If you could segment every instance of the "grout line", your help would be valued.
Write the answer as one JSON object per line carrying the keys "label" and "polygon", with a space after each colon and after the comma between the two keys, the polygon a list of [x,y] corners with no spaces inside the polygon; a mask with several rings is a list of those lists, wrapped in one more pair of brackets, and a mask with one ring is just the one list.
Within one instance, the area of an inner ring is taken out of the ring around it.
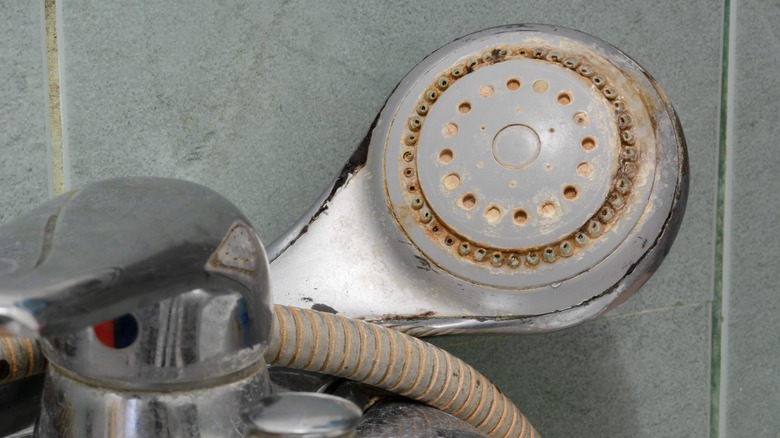
{"label": "grout line", "polygon": [[64,151],[63,146],[61,100],[60,95],[60,79],[57,40],[57,27],[56,0],[44,0],[44,7],[46,42],[46,53],[48,76],[49,106],[51,154],[51,162],[50,189],[53,196],[58,196],[65,192]]}
{"label": "grout line", "polygon": [[707,305],[706,301],[701,303],[685,304],[680,303],[676,305],[646,309],[638,311],[626,313],[621,313],[613,315],[608,313],[604,315],[596,317],[591,321],[613,320],[659,312],[662,311],[666,311],[698,307]]}
{"label": "grout line", "polygon": [[731,210],[731,198],[734,140],[734,112],[735,86],[736,14],[737,0],[725,0],[724,6],[721,90],[719,134],[718,182],[716,208],[714,277],[712,311],[711,352],[711,383],[710,434],[711,438],[725,437],[727,429],[728,327],[728,307],[730,295]]}
{"label": "grout line", "polygon": [[723,226],[722,279],[721,296],[722,300],[721,309],[722,318],[721,335],[721,343],[720,408],[719,429],[721,436],[725,437],[727,430],[726,424],[728,416],[727,408],[729,359],[728,343],[731,287],[732,223],[732,210],[733,200],[732,195],[736,141],[735,119],[736,109],[736,82],[737,78],[736,69],[736,48],[737,14],[738,0],[730,0],[729,23],[728,78],[726,133],[725,144],[726,148],[724,186],[723,195],[724,207]]}
{"label": "grout line", "polygon": [[[634,312],[612,315],[602,315],[586,321],[576,327],[580,327],[602,321],[610,321],[660,312],[672,311],[706,306],[710,303],[704,302],[684,305],[676,305],[646,309]],[[508,334],[495,334],[475,335],[471,334],[469,339],[462,340],[452,343],[446,343],[447,336],[439,336],[438,339],[443,341],[435,344],[443,349],[465,346],[477,343],[481,343],[505,337],[522,336],[537,336],[529,334],[522,335]],[[539,334],[542,335],[550,334],[553,332],[548,332]],[[570,329],[574,329],[575,327],[570,327]]]}

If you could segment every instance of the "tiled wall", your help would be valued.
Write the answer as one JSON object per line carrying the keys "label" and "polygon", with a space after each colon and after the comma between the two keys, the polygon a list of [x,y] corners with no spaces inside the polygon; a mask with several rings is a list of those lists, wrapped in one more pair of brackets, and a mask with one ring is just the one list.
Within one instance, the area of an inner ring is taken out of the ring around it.
{"label": "tiled wall", "polygon": [[188,179],[212,187],[240,205],[268,243],[299,216],[333,176],[365,134],[377,111],[400,78],[430,51],[466,33],[493,26],[519,22],[557,23],[601,37],[628,53],[653,74],[675,105],[687,136],[691,166],[691,189],[686,217],[676,243],[663,266],[638,295],[607,316],[563,332],[528,337],[448,338],[438,342],[484,371],[527,412],[544,436],[706,437],[779,436],[780,419],[780,321],[778,315],[780,232],[775,219],[780,213],[780,181],[772,171],[780,167],[780,30],[780,1],[743,0],[633,1],[584,0],[427,2],[201,0],[186,2],[57,0],[57,30],[63,130],[63,154],[51,153],[43,0],[0,0],[0,221],[5,221],[49,197],[56,172],[62,172],[67,189],[105,178],[128,175],[154,175]]}
{"label": "tiled wall", "polygon": [[5,222],[35,205],[48,199],[50,159],[48,144],[48,102],[47,69],[45,61],[45,44],[43,32],[43,2],[1,0],[0,5],[0,222]]}

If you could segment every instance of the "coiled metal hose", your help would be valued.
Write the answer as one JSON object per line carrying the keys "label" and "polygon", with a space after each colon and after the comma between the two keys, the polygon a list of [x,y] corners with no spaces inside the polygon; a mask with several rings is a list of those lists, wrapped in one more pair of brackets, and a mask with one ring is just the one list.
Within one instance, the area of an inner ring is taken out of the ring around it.
{"label": "coiled metal hose", "polygon": [[499,437],[537,437],[537,433],[517,407],[480,373],[461,360],[426,342],[377,325],[336,315],[277,305],[275,333],[265,355],[267,362],[275,365],[323,373],[358,381],[396,393],[440,409],[463,420],[489,435]]}
{"label": "coiled metal hose", "polygon": [[33,339],[9,336],[3,336],[0,332],[0,385],[7,383],[40,373],[45,370],[47,362],[41,351],[37,342]]}
{"label": "coiled metal hose", "polygon": [[[276,319],[272,340],[265,353],[266,362],[273,365],[317,372],[362,382],[430,405],[461,419],[490,436],[532,438],[539,436],[530,423],[517,407],[484,376],[468,364],[446,352],[421,340],[378,325],[322,312],[277,305],[275,309]],[[12,372],[4,379],[0,377],[0,384],[40,372],[45,368],[45,360],[35,342],[28,339],[0,336],[0,365],[4,362]]]}

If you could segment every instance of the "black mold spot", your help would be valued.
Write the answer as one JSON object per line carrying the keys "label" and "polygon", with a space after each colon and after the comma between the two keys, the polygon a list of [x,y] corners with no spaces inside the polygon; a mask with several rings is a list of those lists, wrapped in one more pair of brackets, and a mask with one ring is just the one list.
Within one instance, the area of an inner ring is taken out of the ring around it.
{"label": "black mold spot", "polygon": [[431,271],[432,269],[430,263],[425,259],[419,256],[414,255],[416,256],[414,257],[418,260],[419,264],[416,269],[418,269],[426,271]]}
{"label": "black mold spot", "polygon": [[333,314],[337,314],[338,313],[336,310],[329,306],[322,304],[318,303],[311,306],[312,310],[324,312]]}
{"label": "black mold spot", "polygon": [[0,380],[7,378],[10,374],[10,364],[5,360],[0,360]]}

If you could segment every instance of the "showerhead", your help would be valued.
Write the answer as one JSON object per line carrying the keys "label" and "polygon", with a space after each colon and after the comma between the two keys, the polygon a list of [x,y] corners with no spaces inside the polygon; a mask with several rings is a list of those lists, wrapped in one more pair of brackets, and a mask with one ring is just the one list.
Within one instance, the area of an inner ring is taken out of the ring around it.
{"label": "showerhead", "polygon": [[389,97],[364,142],[337,179],[299,223],[269,248],[277,299],[282,304],[313,307],[400,326],[418,334],[477,332],[531,332],[552,330],[572,325],[601,313],[633,294],[656,268],[671,245],[683,215],[687,191],[687,157],[681,126],[668,100],[652,78],[625,54],[600,40],[570,29],[541,25],[519,25],[490,29],[461,38],[435,51],[408,73]]}

